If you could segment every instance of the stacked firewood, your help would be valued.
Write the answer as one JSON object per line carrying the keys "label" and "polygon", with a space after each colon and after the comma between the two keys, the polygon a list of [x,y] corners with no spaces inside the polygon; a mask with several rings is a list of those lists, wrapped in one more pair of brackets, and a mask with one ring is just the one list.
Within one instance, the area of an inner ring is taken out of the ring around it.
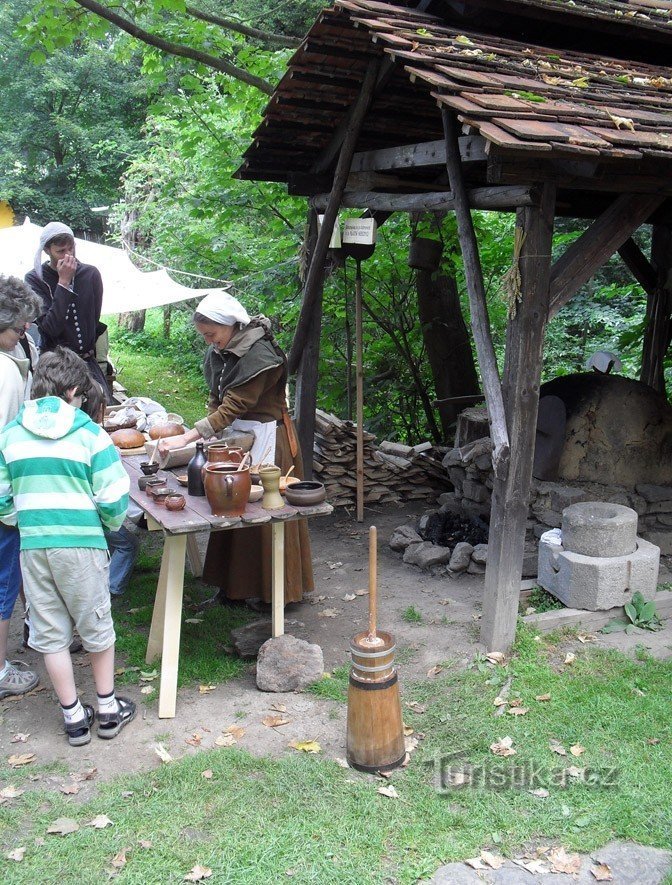
{"label": "stacked firewood", "polygon": [[[435,448],[428,441],[413,447],[385,441],[376,447],[374,434],[364,431],[364,504],[379,504],[414,499],[431,499],[452,488],[441,461],[447,449]],[[324,483],[327,491],[327,499],[333,506],[354,506],[356,502],[356,446],[357,426],[351,422],[343,420],[317,409],[316,420],[313,465],[315,479]]]}

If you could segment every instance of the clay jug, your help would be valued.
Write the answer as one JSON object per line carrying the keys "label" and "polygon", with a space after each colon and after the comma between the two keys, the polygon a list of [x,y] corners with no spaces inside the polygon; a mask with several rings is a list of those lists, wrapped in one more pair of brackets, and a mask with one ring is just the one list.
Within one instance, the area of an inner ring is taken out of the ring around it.
{"label": "clay jug", "polygon": [[236,466],[228,463],[215,463],[206,465],[203,469],[205,493],[214,516],[241,516],[245,510],[249,497],[251,485],[249,472],[249,468],[238,470]]}
{"label": "clay jug", "polygon": [[286,505],[279,491],[279,484],[281,473],[280,467],[275,466],[264,466],[259,469],[259,474],[264,491],[262,502],[262,507],[267,510],[274,510],[283,508]]}
{"label": "clay jug", "polygon": [[242,461],[244,453],[241,447],[230,447],[225,443],[220,442],[211,444],[207,449],[207,461],[210,463],[231,463],[238,464]]}

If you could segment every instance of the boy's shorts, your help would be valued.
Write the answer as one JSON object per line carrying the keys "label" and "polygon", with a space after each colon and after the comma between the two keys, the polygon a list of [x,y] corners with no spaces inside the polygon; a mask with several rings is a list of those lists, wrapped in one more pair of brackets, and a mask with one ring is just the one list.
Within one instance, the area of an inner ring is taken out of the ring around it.
{"label": "boy's shorts", "polygon": [[[19,560],[20,536],[17,528],[0,524],[0,620],[7,620],[11,617],[19,591],[21,580],[21,574]],[[4,660],[0,665],[4,666]]]}
{"label": "boy's shorts", "polygon": [[36,651],[47,654],[67,650],[73,638],[73,622],[76,626],[86,652],[101,652],[112,646],[116,639],[111,614],[111,604],[109,590],[109,558],[107,550],[87,548],[48,548],[23,550],[20,555],[21,567],[31,623],[29,645]]}

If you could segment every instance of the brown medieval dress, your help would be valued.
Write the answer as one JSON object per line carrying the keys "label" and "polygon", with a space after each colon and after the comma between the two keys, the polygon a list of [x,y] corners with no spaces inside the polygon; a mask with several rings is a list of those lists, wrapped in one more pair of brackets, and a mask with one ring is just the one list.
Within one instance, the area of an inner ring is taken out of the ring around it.
{"label": "brown medieval dress", "polygon": [[[220,352],[211,347],[206,355],[204,369],[211,393],[209,403],[210,415],[195,425],[205,438],[224,430],[237,418],[262,422],[276,421],[276,445],[274,462],[285,473],[294,467],[293,475],[303,479],[303,467],[300,449],[294,444],[296,453],[293,457],[287,427],[292,421],[286,413],[285,385],[287,376],[286,359],[266,327],[256,325],[254,318],[251,324],[235,334],[224,352]],[[271,525],[263,525],[210,533],[203,574],[204,582],[220,588],[220,595],[232,601],[258,597],[265,602],[271,602]],[[314,590],[310,543],[306,519],[285,523],[285,559],[284,604],[301,601],[303,593]]]}

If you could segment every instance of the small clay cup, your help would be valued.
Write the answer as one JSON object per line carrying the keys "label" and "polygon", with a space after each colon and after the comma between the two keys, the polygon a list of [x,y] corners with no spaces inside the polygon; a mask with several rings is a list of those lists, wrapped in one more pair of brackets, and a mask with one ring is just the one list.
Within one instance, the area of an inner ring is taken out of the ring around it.
{"label": "small clay cup", "polygon": [[152,498],[155,504],[164,506],[167,498],[175,495],[174,491],[166,486],[162,486],[154,489],[152,492]]}
{"label": "small clay cup", "polygon": [[148,477],[144,477],[145,481],[144,491],[151,499],[152,495],[153,489],[164,487],[166,487],[166,483],[164,479],[160,477],[156,476],[152,476]]}
{"label": "small clay cup", "polygon": [[156,474],[160,468],[160,465],[157,463],[151,463],[146,461],[140,463],[140,468],[142,472],[145,476],[151,476]]}
{"label": "small clay cup", "polygon": [[146,491],[146,486],[148,481],[154,477],[142,476],[138,478],[137,484],[140,491]]}
{"label": "small clay cup", "polygon": [[167,510],[172,511],[181,511],[185,506],[186,502],[185,497],[181,494],[173,493],[165,497],[165,505]]}
{"label": "small clay cup", "polygon": [[312,506],[323,502],[326,498],[326,490],[322,483],[314,481],[301,481],[287,486],[285,493],[287,502],[295,506]]}

